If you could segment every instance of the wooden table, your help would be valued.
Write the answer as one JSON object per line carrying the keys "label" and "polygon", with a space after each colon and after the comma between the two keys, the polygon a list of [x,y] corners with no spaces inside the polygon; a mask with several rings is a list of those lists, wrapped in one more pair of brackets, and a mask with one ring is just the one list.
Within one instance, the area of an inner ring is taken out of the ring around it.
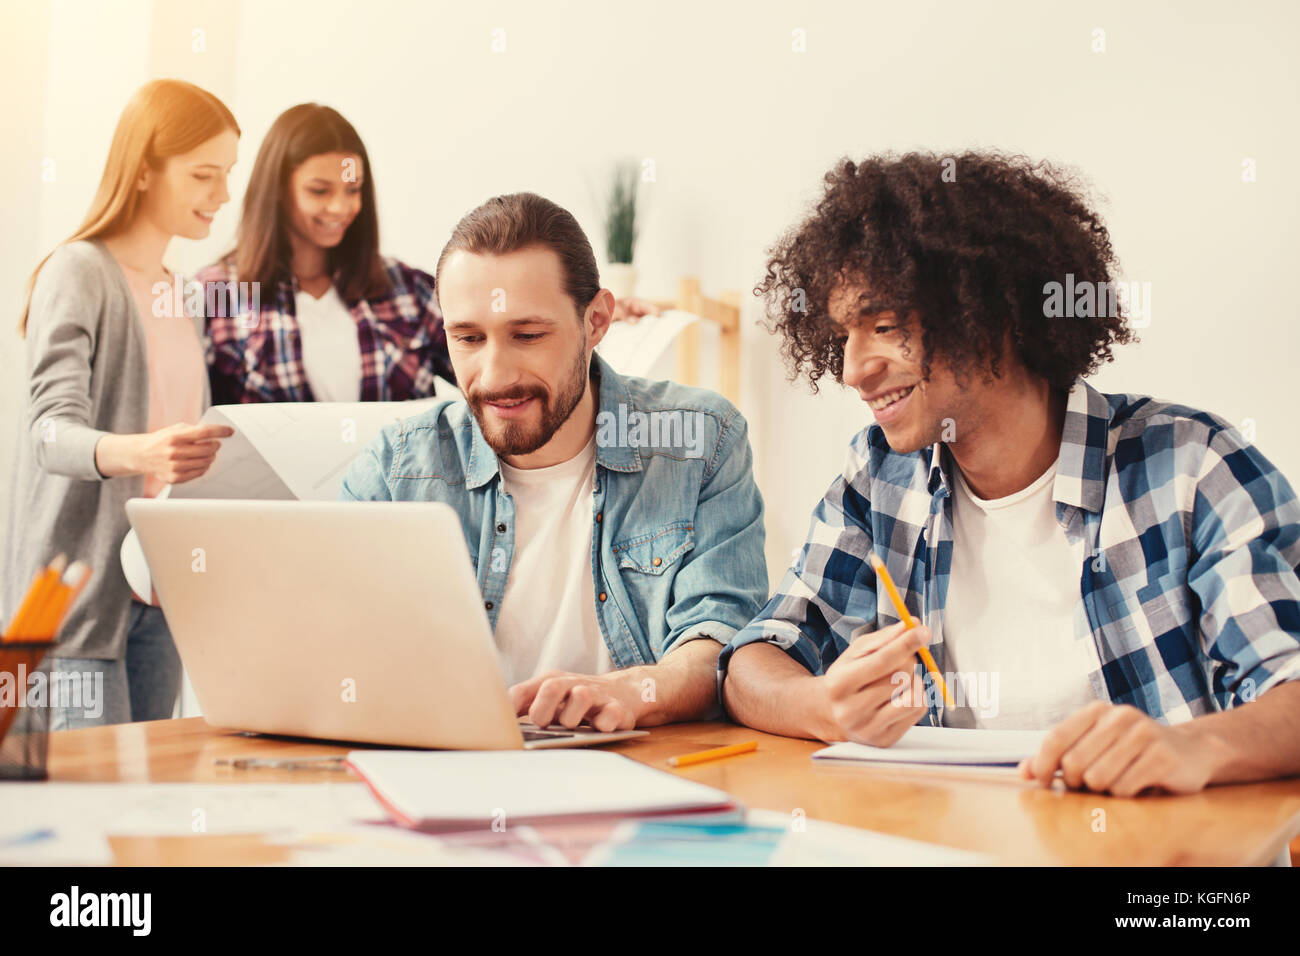
{"label": "wooden table", "polygon": [[[650,736],[614,745],[610,749],[665,771],[668,756],[757,739],[757,752],[669,772],[727,791],[747,806],[824,820],[989,854],[1006,865],[1257,865],[1272,862],[1300,830],[1300,779],[1210,788],[1197,795],[1120,799],[1039,787],[1020,781],[1011,770],[960,771],[900,769],[826,763],[809,759],[820,744],[768,735],[726,723],[693,723],[654,729]],[[212,728],[200,717],[57,732],[50,737],[50,780],[65,782],[317,783],[342,779],[343,773],[263,769],[235,770],[213,764],[216,758],[247,756],[317,756],[347,752],[348,747],[300,740],[245,736]],[[258,834],[109,838],[117,863],[124,865],[287,863],[292,849],[266,843]]]}

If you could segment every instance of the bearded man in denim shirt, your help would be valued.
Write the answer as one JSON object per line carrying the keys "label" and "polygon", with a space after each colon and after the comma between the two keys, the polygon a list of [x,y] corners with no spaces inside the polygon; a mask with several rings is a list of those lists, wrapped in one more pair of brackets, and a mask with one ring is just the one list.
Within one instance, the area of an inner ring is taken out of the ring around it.
{"label": "bearded man in denim shirt", "polygon": [[352,464],[341,487],[343,500],[440,501],[452,506],[459,516],[517,713],[544,727],[552,723],[611,731],[716,715],[716,663],[719,651],[758,611],[767,589],[762,500],[754,481],[745,420],[726,399],[707,390],[619,375],[593,351],[609,327],[615,305],[613,295],[600,287],[592,246],[571,214],[538,195],[523,193],[496,197],[462,218],[440,257],[435,278],[453,368],[466,399],[445,402],[389,428]]}

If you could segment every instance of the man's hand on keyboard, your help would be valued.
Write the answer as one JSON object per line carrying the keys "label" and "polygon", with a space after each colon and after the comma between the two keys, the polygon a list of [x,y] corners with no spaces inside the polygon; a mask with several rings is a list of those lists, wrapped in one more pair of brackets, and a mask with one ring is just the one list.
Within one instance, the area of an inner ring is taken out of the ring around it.
{"label": "man's hand on keyboard", "polygon": [[634,729],[644,704],[641,683],[626,672],[614,672],[600,676],[584,675],[560,671],[548,671],[511,687],[508,693],[518,716],[526,716],[541,729],[555,723],[571,729],[585,723],[602,732]]}

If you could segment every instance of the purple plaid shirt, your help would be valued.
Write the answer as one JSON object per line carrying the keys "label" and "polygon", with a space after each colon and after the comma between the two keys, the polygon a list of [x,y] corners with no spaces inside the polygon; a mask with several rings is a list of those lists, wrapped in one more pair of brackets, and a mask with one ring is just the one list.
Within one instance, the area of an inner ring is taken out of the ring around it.
{"label": "purple plaid shirt", "polygon": [[[273,290],[259,289],[254,313],[251,289],[240,290],[232,261],[227,259],[201,270],[194,279],[203,284],[206,293],[205,352],[209,369],[213,404],[314,401],[303,367],[301,336],[295,313],[296,278],[282,279]],[[435,302],[433,276],[391,258],[383,259],[392,288],[381,298],[346,302],[357,324],[362,366],[360,400],[365,401],[399,401],[433,396],[435,375],[454,382],[441,315]],[[232,300],[226,289],[240,292],[240,298]],[[239,308],[224,307],[236,300]]]}

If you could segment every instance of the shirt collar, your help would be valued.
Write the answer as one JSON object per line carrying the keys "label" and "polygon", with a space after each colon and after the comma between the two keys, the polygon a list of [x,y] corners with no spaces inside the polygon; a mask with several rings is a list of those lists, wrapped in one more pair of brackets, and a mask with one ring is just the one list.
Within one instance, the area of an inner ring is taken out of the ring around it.
{"label": "shirt collar", "polygon": [[[635,408],[626,381],[597,353],[593,353],[591,374],[597,377],[599,388],[597,398],[597,422],[606,414],[618,421],[620,408],[624,409],[624,419]],[[498,457],[484,437],[474,416],[471,412],[468,417],[472,432],[470,458],[466,468],[466,483],[468,488],[478,488],[490,481],[500,470]],[[607,469],[624,472],[642,471],[643,466],[638,449],[632,444],[615,443],[607,445],[597,441],[596,464]]]}
{"label": "shirt collar", "polygon": [[[1105,465],[1108,449],[1111,408],[1107,397],[1080,378],[1076,379],[1068,394],[1053,494],[1054,501],[1096,513],[1101,511],[1104,499]],[[937,442],[931,448],[927,489],[934,496],[939,488],[950,494],[953,477],[949,469],[951,458],[943,454],[944,442]]]}
{"label": "shirt collar", "polygon": [[1104,499],[1106,462],[1109,451],[1110,422],[1112,411],[1108,398],[1079,377],[1069,392],[1053,496],[1056,501],[1095,513],[1101,513]]}

